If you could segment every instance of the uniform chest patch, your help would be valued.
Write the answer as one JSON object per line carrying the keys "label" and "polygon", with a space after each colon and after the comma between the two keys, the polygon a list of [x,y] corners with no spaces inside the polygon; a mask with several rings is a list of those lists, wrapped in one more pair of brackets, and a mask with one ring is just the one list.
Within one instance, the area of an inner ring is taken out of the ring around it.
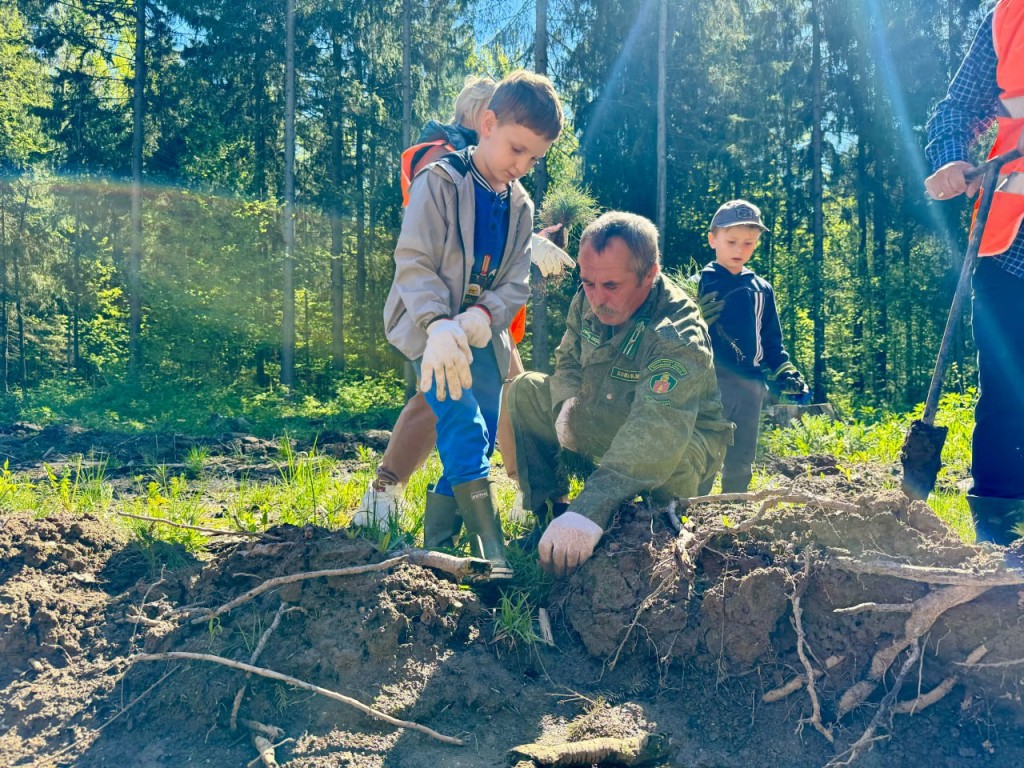
{"label": "uniform chest patch", "polygon": [[611,378],[629,382],[639,382],[642,373],[638,370],[630,370],[613,367],[609,375]]}
{"label": "uniform chest patch", "polygon": [[600,339],[597,334],[588,328],[582,327],[580,333],[581,337],[595,347],[600,345]]}
{"label": "uniform chest patch", "polygon": [[678,383],[678,379],[666,372],[652,376],[649,381],[651,391],[656,394],[663,395],[672,391]]}

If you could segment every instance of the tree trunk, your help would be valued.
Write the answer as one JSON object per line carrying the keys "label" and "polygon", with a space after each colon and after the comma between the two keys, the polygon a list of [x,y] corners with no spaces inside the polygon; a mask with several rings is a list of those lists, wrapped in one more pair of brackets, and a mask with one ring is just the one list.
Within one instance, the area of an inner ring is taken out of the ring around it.
{"label": "tree trunk", "polygon": [[2,390],[5,395],[9,393],[9,326],[8,305],[9,299],[8,266],[7,203],[8,184],[0,181],[0,248],[2,252],[0,259],[0,359],[0,380],[2,380]]}
{"label": "tree trunk", "polygon": [[657,87],[657,137],[656,141],[657,185],[657,197],[656,206],[660,248],[664,253],[666,238],[666,198],[667,194],[666,119],[667,38],[667,10],[668,0],[659,0],[658,72]]}
{"label": "tree trunk", "polygon": [[286,0],[285,135],[284,195],[285,199],[283,230],[285,253],[284,261],[282,343],[280,380],[282,385],[290,387],[295,384],[295,355],[296,333],[295,322],[294,249],[295,231],[294,208],[295,114],[295,0]]}
{"label": "tree trunk", "polygon": [[128,268],[129,332],[129,377],[136,382],[141,374],[142,361],[141,321],[142,317],[141,274],[143,241],[142,234],[142,189],[146,70],[145,57],[146,33],[146,0],[136,0],[136,27],[132,159],[131,214],[131,252]]}
{"label": "tree trunk", "polygon": [[402,9],[402,102],[403,106],[402,125],[402,148],[404,149],[410,146],[412,142],[412,99],[411,76],[411,0],[403,0]]}
{"label": "tree trunk", "polygon": [[812,161],[812,222],[813,244],[811,284],[811,313],[813,324],[814,358],[813,384],[817,401],[823,401],[827,398],[824,361],[825,345],[825,317],[823,281],[823,140],[823,81],[821,0],[812,0],[811,12],[812,18],[812,131],[811,141]]}
{"label": "tree trunk", "polygon": [[[547,298],[542,276],[536,267],[531,266],[531,282],[532,312],[531,325],[533,348],[533,369],[542,372],[550,372],[550,349],[547,316]],[[536,22],[534,47],[535,71],[539,74],[547,75],[547,0],[536,0]],[[542,158],[534,167],[534,206],[539,208],[546,194],[548,183],[546,158]]]}
{"label": "tree trunk", "polygon": [[875,319],[873,336],[874,346],[873,354],[874,365],[875,392],[880,394],[887,389],[888,381],[888,291],[887,226],[888,228],[887,209],[890,204],[885,191],[884,166],[876,152],[874,167],[874,189],[872,230],[873,236],[873,284],[876,288],[871,293]]}
{"label": "tree trunk", "polygon": [[[330,125],[331,147],[331,182],[330,223],[331,231],[330,256],[331,284],[330,288],[332,341],[331,348],[333,370],[340,372],[345,368],[344,315],[344,273],[342,260],[344,236],[342,219],[343,135],[343,109],[341,101],[341,85],[338,81],[332,103],[332,116]],[[333,41],[332,58],[335,73],[341,73],[343,63],[341,41],[335,36]]]}

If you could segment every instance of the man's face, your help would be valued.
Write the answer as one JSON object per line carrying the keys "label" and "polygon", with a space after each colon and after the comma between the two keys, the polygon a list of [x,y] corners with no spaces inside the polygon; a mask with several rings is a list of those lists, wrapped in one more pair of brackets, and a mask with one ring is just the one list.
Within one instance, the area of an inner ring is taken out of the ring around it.
{"label": "man's face", "polygon": [[633,268],[633,256],[625,242],[620,237],[611,237],[602,252],[596,251],[589,240],[581,245],[578,258],[579,271],[585,294],[593,310],[604,325],[617,326],[627,322],[647,298],[658,271],[657,265],[653,265],[647,276],[639,280]]}
{"label": "man's face", "polygon": [[509,121],[500,124],[492,111],[486,110],[481,121],[478,146],[473,156],[473,160],[478,169],[496,191],[503,191],[508,184],[526,175],[545,154],[553,141],[523,125]]}
{"label": "man's face", "polygon": [[709,234],[709,244],[716,254],[716,261],[732,274],[739,274],[752,256],[757,246],[762,231],[755,227],[743,226],[733,226],[719,229]]}

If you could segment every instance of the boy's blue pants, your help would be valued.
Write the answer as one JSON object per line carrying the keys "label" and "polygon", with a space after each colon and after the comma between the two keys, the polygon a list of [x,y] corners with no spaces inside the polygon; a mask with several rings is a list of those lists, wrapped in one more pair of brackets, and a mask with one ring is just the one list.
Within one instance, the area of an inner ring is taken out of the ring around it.
{"label": "boy's blue pants", "polygon": [[[473,361],[471,365],[472,387],[464,390],[459,400],[453,400],[449,395],[444,401],[438,402],[434,388],[424,394],[437,419],[437,447],[443,466],[443,472],[434,489],[435,494],[453,496],[452,486],[489,476],[490,458],[494,450],[503,379],[491,344],[484,348],[473,348]],[[416,368],[419,375],[421,366],[417,360]]]}

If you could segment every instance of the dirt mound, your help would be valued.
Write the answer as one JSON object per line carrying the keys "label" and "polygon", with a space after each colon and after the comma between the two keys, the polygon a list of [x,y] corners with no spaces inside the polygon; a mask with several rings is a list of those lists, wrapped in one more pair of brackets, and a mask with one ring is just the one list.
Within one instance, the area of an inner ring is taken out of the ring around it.
{"label": "dirt mound", "polygon": [[[1018,680],[1024,651],[1020,604],[1024,572],[1006,566],[1006,551],[964,545],[922,504],[881,488],[893,481],[890,467],[846,469],[816,459],[788,464],[775,489],[733,499],[718,496],[670,509],[627,504],[596,553],[573,577],[554,586],[548,601],[557,646],[522,646],[512,653],[495,641],[493,605],[447,576],[384,553],[358,538],[317,528],[277,527],[260,539],[221,544],[208,561],[161,574],[145,567],[145,556],[104,523],[89,519],[8,517],[0,525],[0,765],[160,765],[202,760],[215,765],[244,765],[257,756],[254,734],[274,745],[278,762],[292,766],[447,766],[641,764],[664,766],[820,766],[853,758],[864,766],[933,764],[958,768],[986,757],[991,765],[1017,765],[1024,754],[1014,735],[1022,714]],[[271,671],[273,676],[248,675],[245,664]],[[335,575],[301,579],[295,575],[328,570]]]}

